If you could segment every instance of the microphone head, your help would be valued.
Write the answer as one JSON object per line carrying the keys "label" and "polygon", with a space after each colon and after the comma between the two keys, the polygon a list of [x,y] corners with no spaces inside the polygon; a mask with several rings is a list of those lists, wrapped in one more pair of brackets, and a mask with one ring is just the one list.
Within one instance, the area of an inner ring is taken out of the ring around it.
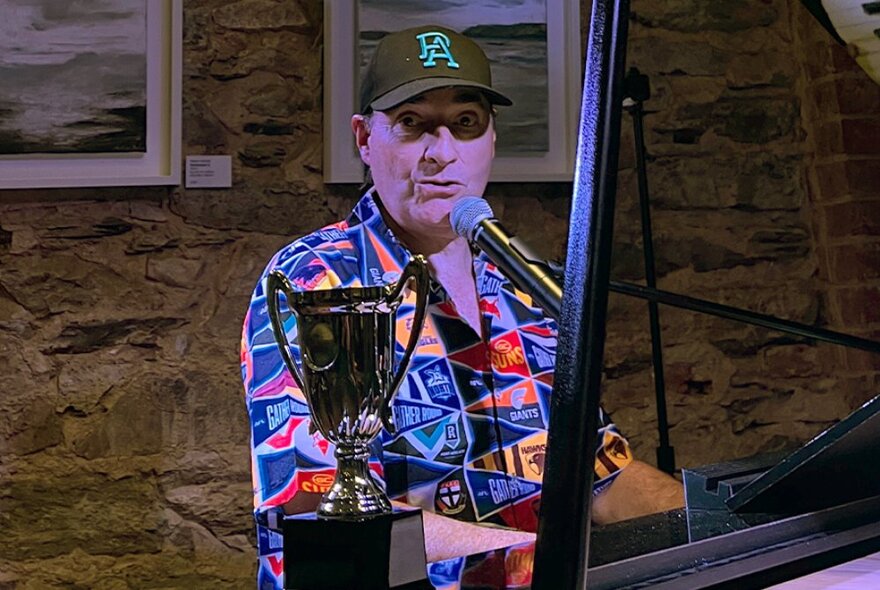
{"label": "microphone head", "polygon": [[486,219],[494,218],[493,211],[487,202],[482,198],[474,196],[465,196],[455,204],[450,214],[450,222],[455,233],[459,236],[467,239],[472,240],[474,233],[480,222]]}

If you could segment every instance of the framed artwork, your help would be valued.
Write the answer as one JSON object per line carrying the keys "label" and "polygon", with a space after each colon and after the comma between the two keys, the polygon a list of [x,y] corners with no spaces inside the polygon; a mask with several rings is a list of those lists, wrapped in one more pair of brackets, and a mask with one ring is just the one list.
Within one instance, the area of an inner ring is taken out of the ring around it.
{"label": "framed artwork", "polygon": [[0,94],[0,189],[19,188],[173,185],[180,183],[182,0],[102,0],[99,9],[89,3],[0,1]]}
{"label": "framed artwork", "polygon": [[513,100],[514,106],[498,108],[496,152],[491,181],[571,181],[576,150],[577,128],[582,88],[579,3],[565,0],[417,0],[402,2],[392,0],[357,0],[350,2],[325,2],[324,135],[324,180],[328,183],[357,183],[363,180],[363,166],[355,149],[350,123],[351,115],[357,111],[357,97],[362,69],[366,66],[378,41],[387,33],[424,24],[436,24],[456,30],[474,39],[486,52],[492,64],[493,85]]}

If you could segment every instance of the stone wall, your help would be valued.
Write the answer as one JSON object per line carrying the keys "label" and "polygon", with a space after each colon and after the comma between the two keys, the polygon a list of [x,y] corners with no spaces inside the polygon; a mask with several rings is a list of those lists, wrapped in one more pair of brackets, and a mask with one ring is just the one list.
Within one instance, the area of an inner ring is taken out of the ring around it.
{"label": "stone wall", "polygon": [[[357,196],[355,187],[327,187],[321,180],[322,4],[316,0],[187,0],[185,7],[184,75],[184,154],[233,154],[235,185],[230,190],[85,189],[0,192],[0,447],[0,588],[252,588],[254,557],[248,453],[248,427],[238,369],[239,329],[254,281],[271,254],[294,236],[343,216]],[[875,91],[794,0],[635,1],[629,61],[651,76],[653,91],[646,123],[660,287],[809,323],[877,335],[877,223],[866,203],[876,196],[876,160],[876,151],[854,153],[851,142],[818,139],[829,122],[858,134],[847,120],[877,119]],[[783,335],[681,311],[662,310],[672,440],[681,465],[699,465],[802,441],[845,414],[877,389],[877,364]],[[643,458],[651,462],[656,439],[645,304],[612,295],[605,403]],[[491,185],[491,201],[507,226],[552,258],[564,254],[570,184]],[[614,262],[615,279],[642,279],[632,133],[625,119]],[[867,102],[853,106],[851,84]],[[832,93],[834,110],[815,105]]]}
{"label": "stone wall", "polygon": [[[835,44],[827,44],[825,32],[805,12],[799,12],[794,21],[796,40],[803,56],[804,127],[809,131],[809,146],[807,183],[811,206],[813,230],[816,237],[819,276],[828,310],[828,324],[836,329],[876,340],[880,338],[880,187],[880,87],[856,63],[850,54],[854,50]],[[880,359],[877,355],[855,350],[839,350],[835,361],[852,373],[869,373],[880,369]]]}

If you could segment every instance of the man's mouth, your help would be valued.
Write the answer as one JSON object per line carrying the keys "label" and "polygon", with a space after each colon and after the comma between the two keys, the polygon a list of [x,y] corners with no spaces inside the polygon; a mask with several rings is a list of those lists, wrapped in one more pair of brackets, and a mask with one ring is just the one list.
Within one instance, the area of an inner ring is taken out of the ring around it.
{"label": "man's mouth", "polygon": [[418,184],[430,185],[439,186],[445,186],[460,185],[460,183],[451,180],[431,179],[425,179],[418,181]]}
{"label": "man's mouth", "polygon": [[425,179],[417,182],[417,184],[421,186],[424,191],[431,193],[435,193],[444,196],[452,196],[458,193],[463,188],[463,184],[455,181],[439,179]]}

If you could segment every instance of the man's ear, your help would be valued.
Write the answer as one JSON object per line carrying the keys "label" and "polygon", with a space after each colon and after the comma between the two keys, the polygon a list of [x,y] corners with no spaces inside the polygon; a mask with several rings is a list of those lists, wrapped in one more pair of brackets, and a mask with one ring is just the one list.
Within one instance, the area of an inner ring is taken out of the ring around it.
{"label": "man's ear", "polygon": [[356,146],[363,162],[368,166],[370,165],[369,156],[369,146],[368,141],[370,133],[368,121],[362,114],[354,114],[351,119],[351,126],[355,139]]}

